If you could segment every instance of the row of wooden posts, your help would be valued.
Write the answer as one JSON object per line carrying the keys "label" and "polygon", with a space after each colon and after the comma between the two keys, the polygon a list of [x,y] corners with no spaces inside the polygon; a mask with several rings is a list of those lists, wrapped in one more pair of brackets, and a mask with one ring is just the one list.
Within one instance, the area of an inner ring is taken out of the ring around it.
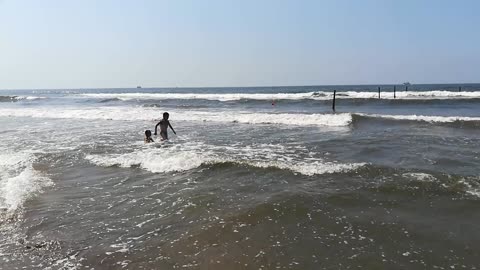
{"label": "row of wooden posts", "polygon": [[[335,108],[336,94],[336,90],[334,90],[333,99],[332,108],[333,112],[335,112]],[[378,97],[380,100],[381,96],[381,87],[378,87]],[[393,88],[394,100],[396,97],[396,86],[394,86]],[[462,91],[462,87],[460,86],[459,85],[458,91],[460,92]],[[405,91],[408,91],[408,85],[405,86]]]}

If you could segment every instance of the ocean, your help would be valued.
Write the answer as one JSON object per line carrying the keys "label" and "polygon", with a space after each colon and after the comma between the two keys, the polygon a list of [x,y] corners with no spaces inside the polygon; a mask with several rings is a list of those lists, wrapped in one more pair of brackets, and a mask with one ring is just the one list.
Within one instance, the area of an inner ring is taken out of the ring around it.
{"label": "ocean", "polygon": [[[480,84],[459,85],[412,85],[407,88],[397,84],[394,98],[393,85],[382,85],[379,99],[377,85],[276,87],[89,89],[30,90],[0,91],[0,269],[480,269]],[[144,144],[144,130],[153,130],[165,111],[170,113],[170,121],[177,134],[169,130],[169,142],[154,136],[155,143]],[[336,112],[332,113],[332,98],[336,89]]]}

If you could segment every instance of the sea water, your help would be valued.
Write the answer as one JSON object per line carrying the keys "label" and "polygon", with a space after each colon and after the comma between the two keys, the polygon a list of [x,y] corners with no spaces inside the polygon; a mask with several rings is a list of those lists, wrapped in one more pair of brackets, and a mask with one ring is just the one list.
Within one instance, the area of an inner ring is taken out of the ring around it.
{"label": "sea water", "polygon": [[[411,85],[407,92],[403,87],[381,86],[380,99],[376,86],[335,86],[228,88],[5,90],[0,93],[0,269],[362,269],[474,269],[480,266],[480,105],[480,85],[463,85],[459,92],[458,85]],[[161,142],[160,137],[154,136],[155,143],[143,144],[144,130],[153,130],[164,112],[170,112],[170,122],[178,134],[169,131],[169,141]],[[332,112],[333,90],[336,90],[336,113]]]}

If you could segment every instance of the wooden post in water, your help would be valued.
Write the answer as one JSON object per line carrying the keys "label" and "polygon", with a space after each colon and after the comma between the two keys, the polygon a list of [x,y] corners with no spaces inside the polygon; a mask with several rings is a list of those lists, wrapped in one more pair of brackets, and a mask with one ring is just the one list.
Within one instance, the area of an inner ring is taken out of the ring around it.
{"label": "wooden post in water", "polygon": [[336,94],[336,90],[334,90],[333,100],[332,107],[333,112],[335,112],[335,106]]}
{"label": "wooden post in water", "polygon": [[405,86],[405,90],[407,93],[408,89],[408,85]]}
{"label": "wooden post in water", "polygon": [[459,90],[457,91],[461,92],[462,91],[462,87],[460,86],[459,85]]}
{"label": "wooden post in water", "polygon": [[378,97],[380,100],[380,91],[381,91],[379,86],[378,89]]}
{"label": "wooden post in water", "polygon": [[396,99],[396,86],[394,86],[394,99]]}

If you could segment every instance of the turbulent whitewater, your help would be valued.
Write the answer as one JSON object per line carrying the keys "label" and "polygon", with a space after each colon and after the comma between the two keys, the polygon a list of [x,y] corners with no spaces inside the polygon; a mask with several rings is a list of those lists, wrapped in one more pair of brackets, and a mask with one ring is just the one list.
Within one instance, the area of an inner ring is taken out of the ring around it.
{"label": "turbulent whitewater", "polygon": [[[411,85],[406,92],[403,86],[382,85],[380,96],[376,85],[233,88],[194,88],[74,89],[1,91],[0,103],[0,269],[354,269],[474,269],[478,266],[480,235],[478,228],[480,221],[480,84],[458,85]],[[169,142],[153,135],[154,143],[144,144],[145,130],[153,130],[165,111],[170,113],[170,122],[178,134],[169,131]],[[333,90],[336,90],[336,112],[332,111]]]}

